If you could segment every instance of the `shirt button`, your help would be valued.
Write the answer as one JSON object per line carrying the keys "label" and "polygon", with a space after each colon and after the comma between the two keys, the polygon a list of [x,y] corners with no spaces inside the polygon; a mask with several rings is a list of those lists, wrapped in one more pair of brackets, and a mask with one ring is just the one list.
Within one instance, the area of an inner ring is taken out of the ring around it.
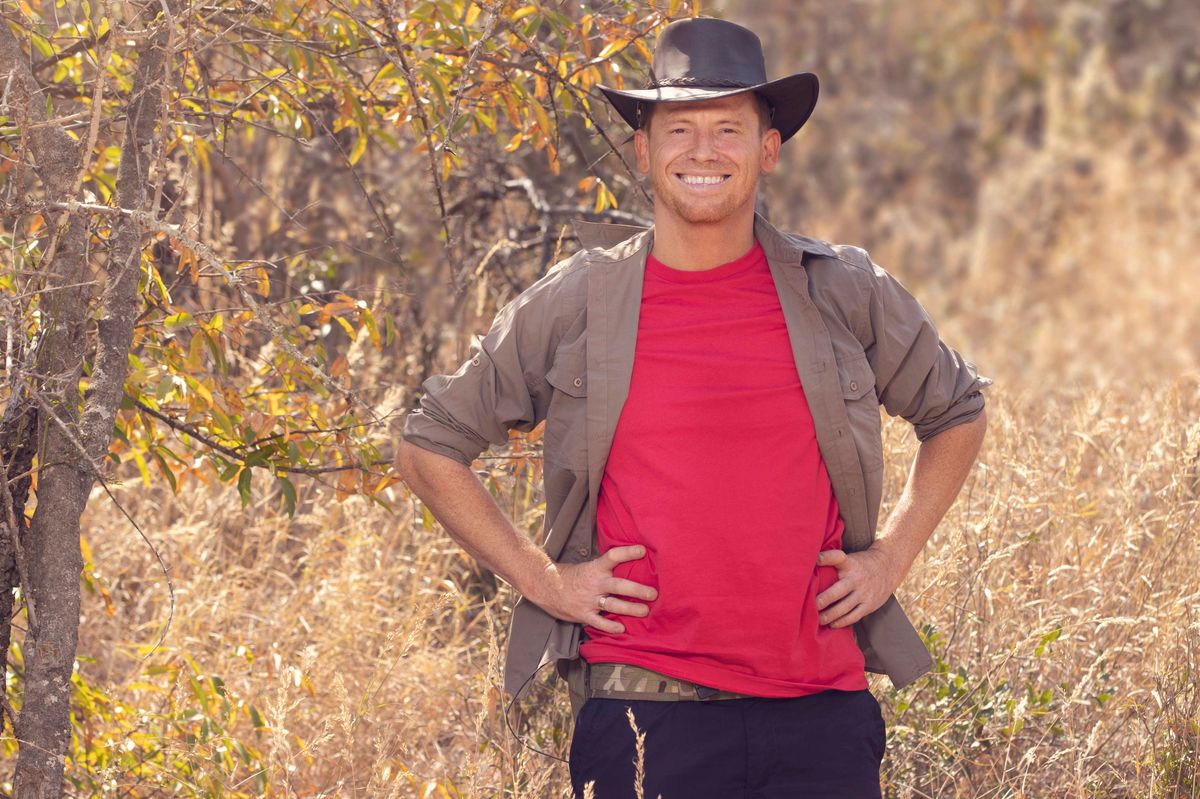
{"label": "shirt button", "polygon": [[481,363],[479,357],[474,357],[471,361],[473,365],[477,366]]}
{"label": "shirt button", "polygon": [[581,546],[577,548],[577,554],[585,557],[590,554],[590,548],[585,546]]}
{"label": "shirt button", "polygon": [[574,386],[577,387],[581,387],[583,382],[582,379],[577,377],[573,381]]}
{"label": "shirt button", "polygon": [[852,381],[849,386],[850,390],[853,391],[857,391],[858,386],[857,382],[853,381]]}

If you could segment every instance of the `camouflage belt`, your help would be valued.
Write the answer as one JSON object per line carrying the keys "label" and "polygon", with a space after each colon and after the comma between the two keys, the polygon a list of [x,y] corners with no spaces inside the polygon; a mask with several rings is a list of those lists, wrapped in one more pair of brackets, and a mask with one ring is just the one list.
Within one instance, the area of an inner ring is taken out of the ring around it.
{"label": "camouflage belt", "polygon": [[712,701],[729,699],[752,698],[748,695],[716,689],[663,675],[645,668],[631,665],[614,663],[597,663],[588,665],[587,688],[587,697],[661,701]]}

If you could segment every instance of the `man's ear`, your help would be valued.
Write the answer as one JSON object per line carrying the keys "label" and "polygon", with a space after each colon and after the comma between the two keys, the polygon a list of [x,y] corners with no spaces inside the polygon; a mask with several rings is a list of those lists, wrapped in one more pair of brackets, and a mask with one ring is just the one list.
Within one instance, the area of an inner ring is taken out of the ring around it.
{"label": "man's ear", "polygon": [[773,171],[778,162],[781,145],[781,135],[777,129],[771,127],[763,137],[760,161],[760,165],[762,173],[768,173]]}
{"label": "man's ear", "polygon": [[636,165],[638,170],[644,174],[648,174],[650,170],[649,151],[649,135],[645,128],[640,128],[634,132],[634,141],[636,157]]}

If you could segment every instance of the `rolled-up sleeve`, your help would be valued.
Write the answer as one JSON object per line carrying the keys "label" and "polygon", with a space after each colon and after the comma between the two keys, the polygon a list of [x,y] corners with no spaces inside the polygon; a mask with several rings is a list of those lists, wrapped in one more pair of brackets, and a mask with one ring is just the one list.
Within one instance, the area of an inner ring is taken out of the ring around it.
{"label": "rolled-up sleeve", "polygon": [[504,445],[510,429],[531,430],[544,418],[548,397],[544,376],[549,366],[547,341],[553,325],[553,303],[546,295],[546,286],[536,284],[499,311],[487,334],[473,343],[471,355],[453,374],[432,376],[422,383],[423,393],[418,407],[407,415],[402,432],[403,438],[412,444],[448,457],[468,466],[490,445]]}
{"label": "rolled-up sleeve", "polygon": [[876,387],[881,402],[889,414],[901,416],[912,424],[918,440],[923,441],[953,426],[970,421],[982,413],[985,402],[982,392],[993,380],[978,374],[976,366],[942,341],[928,313],[897,279],[871,262],[868,289],[869,322],[874,342],[865,350],[876,376]]}

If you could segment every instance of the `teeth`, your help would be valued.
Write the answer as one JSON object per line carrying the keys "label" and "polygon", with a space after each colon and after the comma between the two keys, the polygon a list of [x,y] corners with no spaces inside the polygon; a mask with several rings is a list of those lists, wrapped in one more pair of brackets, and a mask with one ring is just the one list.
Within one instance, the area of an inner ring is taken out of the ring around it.
{"label": "teeth", "polygon": [[690,185],[709,185],[721,183],[726,179],[722,176],[703,176],[681,175],[681,179],[686,183]]}

